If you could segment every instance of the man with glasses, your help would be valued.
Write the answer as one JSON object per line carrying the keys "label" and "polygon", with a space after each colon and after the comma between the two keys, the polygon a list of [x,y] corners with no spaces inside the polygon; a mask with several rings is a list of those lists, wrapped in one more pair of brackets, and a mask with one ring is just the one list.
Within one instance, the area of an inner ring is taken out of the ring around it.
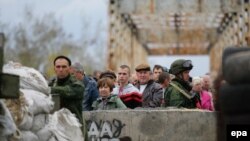
{"label": "man with glasses", "polygon": [[165,106],[172,106],[180,108],[180,107],[191,108],[196,108],[198,103],[199,103],[199,99],[198,95],[194,94],[191,94],[190,92],[192,88],[189,81],[190,77],[189,74],[193,67],[191,60],[177,59],[179,60],[176,60],[171,64],[170,71],[171,74],[175,75],[175,76],[174,80],[173,78],[168,88],[165,92],[164,96],[164,100]]}
{"label": "man with glasses", "polygon": [[113,93],[118,95],[126,106],[133,109],[139,106],[141,106],[141,100],[142,102],[141,95],[138,89],[130,83],[129,84],[130,72],[130,67],[126,65],[121,65],[118,69],[118,84],[120,85],[115,85],[117,86],[113,89]]}

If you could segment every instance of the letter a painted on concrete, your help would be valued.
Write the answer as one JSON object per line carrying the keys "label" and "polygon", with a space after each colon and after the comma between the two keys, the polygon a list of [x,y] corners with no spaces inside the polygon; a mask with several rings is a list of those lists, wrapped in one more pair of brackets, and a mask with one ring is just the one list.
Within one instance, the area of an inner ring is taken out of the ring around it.
{"label": "letter a painted on concrete", "polygon": [[92,122],[90,128],[88,132],[88,135],[89,137],[94,136],[99,137],[99,132],[97,126],[95,122]]}
{"label": "letter a painted on concrete", "polygon": [[109,124],[106,122],[103,124],[102,130],[100,134],[100,135],[102,138],[104,134],[109,135],[110,139],[111,137],[112,139],[113,135],[110,128]]}

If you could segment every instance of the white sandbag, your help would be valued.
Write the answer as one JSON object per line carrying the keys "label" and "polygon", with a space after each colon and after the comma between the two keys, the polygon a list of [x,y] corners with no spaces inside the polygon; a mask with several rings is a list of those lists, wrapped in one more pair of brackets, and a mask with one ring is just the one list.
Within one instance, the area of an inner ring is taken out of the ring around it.
{"label": "white sandbag", "polygon": [[39,130],[45,127],[45,126],[49,121],[49,115],[47,114],[40,114],[35,116],[34,115],[33,121],[32,128],[31,126],[31,131],[35,133]]}
{"label": "white sandbag", "polygon": [[2,139],[5,139],[3,138],[12,134],[14,134],[17,129],[13,119],[9,111],[2,100],[0,100],[0,135]]}
{"label": "white sandbag", "polygon": [[50,127],[46,125],[45,127],[36,132],[36,134],[38,137],[40,141],[48,141],[53,135],[54,137],[52,130],[51,132],[51,128]]}
{"label": "white sandbag", "polygon": [[17,99],[8,99],[4,100],[4,102],[9,110],[15,123],[17,124],[15,125],[19,125],[22,122],[24,113],[25,111],[28,112],[28,102],[25,98],[23,93],[20,90],[19,93],[19,98]]}
{"label": "white sandbag", "polygon": [[26,89],[20,89],[21,92],[23,92],[25,98],[28,102],[28,111],[34,114],[35,115],[45,113],[49,114],[47,113],[50,113],[53,109],[54,105],[54,101],[53,103],[51,96],[47,96],[38,91]]}
{"label": "white sandbag", "polygon": [[82,141],[84,140],[83,135],[81,129],[81,125],[75,115],[71,113],[68,109],[63,108],[63,109],[60,110],[55,112],[51,117],[48,125],[52,131],[53,133],[59,141]]}
{"label": "white sandbag", "polygon": [[18,125],[17,125],[19,129],[24,130],[30,130],[32,126],[33,122],[33,114],[27,111],[24,111],[23,114],[23,118],[20,124]]}
{"label": "white sandbag", "polygon": [[21,131],[21,139],[17,141],[39,141],[38,137],[32,132],[30,131]]}
{"label": "white sandbag", "polygon": [[60,141],[58,140],[57,140],[55,136],[53,136],[47,141]]}
{"label": "white sandbag", "polygon": [[9,63],[4,65],[3,68],[3,72],[5,73],[14,74],[20,76],[20,88],[26,89],[30,89],[42,92],[43,93],[49,95],[49,89],[48,84],[46,80],[40,72],[32,68],[23,66],[21,64],[14,62],[9,62]]}
{"label": "white sandbag", "polygon": [[21,138],[21,132],[18,128],[15,133],[8,137],[8,140],[11,141],[19,141]]}
{"label": "white sandbag", "polygon": [[18,99],[10,99],[4,100],[4,102],[9,110],[15,123],[20,129],[25,130],[29,130],[31,128],[33,120],[33,114],[27,110],[29,106],[31,102],[32,103],[31,101],[27,100],[22,92],[20,90],[20,95]]}

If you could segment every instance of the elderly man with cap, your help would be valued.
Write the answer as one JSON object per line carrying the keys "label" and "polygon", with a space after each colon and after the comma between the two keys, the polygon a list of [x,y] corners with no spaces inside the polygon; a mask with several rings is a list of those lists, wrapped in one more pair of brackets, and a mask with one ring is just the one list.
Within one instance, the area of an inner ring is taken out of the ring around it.
{"label": "elderly man with cap", "polygon": [[189,108],[193,108],[200,107],[196,104],[199,104],[198,98],[196,94],[192,93],[194,94],[190,93],[190,92],[192,88],[189,81],[190,78],[189,73],[190,71],[193,67],[191,60],[177,59],[179,60],[176,60],[171,64],[170,71],[171,74],[175,75],[175,76],[174,80],[173,78],[169,86],[164,95],[164,98],[165,106],[172,106],[180,108],[180,107]]}
{"label": "elderly man with cap", "polygon": [[98,98],[99,94],[97,87],[97,84],[95,80],[90,77],[86,76],[84,72],[83,66],[79,63],[76,63],[71,66],[71,72],[78,80],[82,81],[85,87],[83,103],[82,102],[83,111],[89,111],[93,110],[92,105],[93,102]]}
{"label": "elderly man with cap", "polygon": [[161,85],[155,82],[151,78],[151,70],[149,65],[147,64],[140,64],[134,69],[136,70],[139,83],[136,86],[142,94],[142,107],[147,108],[151,107],[152,108],[156,107],[160,107],[161,105],[163,89],[162,89]]}

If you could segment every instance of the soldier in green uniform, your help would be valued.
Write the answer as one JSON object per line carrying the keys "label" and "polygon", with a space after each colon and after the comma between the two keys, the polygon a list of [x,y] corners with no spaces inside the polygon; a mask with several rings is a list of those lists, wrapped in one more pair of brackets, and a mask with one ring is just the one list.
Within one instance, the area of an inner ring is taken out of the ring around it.
{"label": "soldier in green uniform", "polygon": [[195,94],[191,94],[190,92],[192,88],[189,81],[190,78],[189,73],[193,67],[191,60],[177,59],[179,60],[176,60],[171,64],[170,71],[171,74],[175,75],[175,76],[174,80],[173,78],[167,90],[165,91],[164,96],[164,101],[165,105],[163,106],[172,106],[180,108],[180,107],[189,108],[196,108],[197,100],[199,99],[197,95]]}
{"label": "soldier in green uniform", "polygon": [[79,120],[80,123],[83,124],[82,109],[82,104],[84,89],[84,85],[74,77],[70,75],[70,70],[71,62],[69,58],[65,56],[59,56],[54,59],[54,70],[56,74],[56,77],[48,84],[51,88],[51,94],[59,94],[60,96],[60,108],[65,108],[69,109],[72,113],[74,113]]}

